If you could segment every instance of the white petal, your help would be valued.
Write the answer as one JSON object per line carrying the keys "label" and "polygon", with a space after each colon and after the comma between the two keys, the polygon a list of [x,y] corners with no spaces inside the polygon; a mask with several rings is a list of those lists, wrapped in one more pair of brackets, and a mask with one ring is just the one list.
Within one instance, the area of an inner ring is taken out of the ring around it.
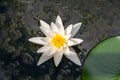
{"label": "white petal", "polygon": [[59,24],[60,23],[56,23],[57,28],[58,26],[59,33],[64,34],[64,27]]}
{"label": "white petal", "polygon": [[56,67],[57,67],[62,59],[63,55],[63,51],[59,52],[56,52],[54,55],[54,62]]}
{"label": "white petal", "polygon": [[54,55],[56,53],[57,49],[51,48],[50,47],[49,55]]}
{"label": "white petal", "polygon": [[48,24],[42,20],[40,20],[41,26],[47,28],[45,29],[49,29],[50,31],[50,27],[49,24]]}
{"label": "white petal", "polygon": [[69,47],[70,46],[71,46],[79,44],[83,42],[83,40],[81,39],[76,38],[72,38],[70,39],[69,39],[67,43]]}
{"label": "white petal", "polygon": [[46,45],[48,43],[44,41],[43,38],[44,37],[34,37],[29,39],[30,42],[42,45]]}
{"label": "white petal", "polygon": [[40,39],[42,39],[42,40],[48,43],[49,43],[51,39],[49,37],[45,37]]}
{"label": "white petal", "polygon": [[40,53],[44,52],[49,51],[50,47],[47,45],[44,46],[37,50],[37,53]]}
{"label": "white petal", "polygon": [[71,34],[67,35],[65,35],[66,40],[69,40],[67,39],[71,38]]}
{"label": "white petal", "polygon": [[49,37],[53,34],[50,30],[43,27],[40,27],[41,31],[48,37]]}
{"label": "white petal", "polygon": [[73,25],[72,24],[68,26],[65,31],[66,34],[70,34],[72,30]]}
{"label": "white petal", "polygon": [[[66,53],[65,52],[65,56],[70,60],[76,64],[80,66],[81,66],[81,62],[80,62],[79,58],[76,53],[72,48],[70,51],[70,53]],[[70,54],[68,55],[66,55],[66,54]]]}
{"label": "white petal", "polygon": [[59,23],[62,27],[63,25],[62,20],[60,16],[58,15],[56,19],[56,23]]}
{"label": "white petal", "polygon": [[56,26],[57,25],[52,22],[51,25],[51,30],[54,32],[58,32],[58,27]]}
{"label": "white petal", "polygon": [[45,62],[51,58],[52,58],[52,55],[47,55],[49,54],[49,50],[48,52],[43,53],[40,58],[37,64],[38,65],[39,65]]}
{"label": "white petal", "polygon": [[66,47],[64,50],[64,54],[66,55],[70,55],[70,51],[69,47]]}
{"label": "white petal", "polygon": [[80,22],[81,23],[77,23],[73,25],[73,28],[71,32],[72,36],[70,37],[74,37],[76,33],[77,33],[80,28],[82,23]]}

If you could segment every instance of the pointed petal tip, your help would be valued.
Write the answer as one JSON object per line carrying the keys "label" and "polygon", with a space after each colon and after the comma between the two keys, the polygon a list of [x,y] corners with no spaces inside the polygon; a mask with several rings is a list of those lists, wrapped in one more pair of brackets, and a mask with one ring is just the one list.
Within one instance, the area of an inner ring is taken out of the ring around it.
{"label": "pointed petal tip", "polygon": [[53,22],[51,22],[51,25],[55,23]]}
{"label": "pointed petal tip", "polygon": [[39,65],[44,64],[39,62],[38,61],[37,66],[41,66]]}
{"label": "pointed petal tip", "polygon": [[50,25],[44,21],[42,20],[40,20],[41,27],[45,27],[45,28],[50,30]]}
{"label": "pointed petal tip", "polygon": [[31,39],[28,39],[28,41],[31,41]]}
{"label": "pointed petal tip", "polygon": [[60,15],[57,15],[57,18],[60,18]]}
{"label": "pointed petal tip", "polygon": [[54,61],[55,67],[58,67],[60,63],[61,62],[57,63],[55,62]]}
{"label": "pointed petal tip", "polygon": [[52,58],[52,56],[48,56],[49,52],[50,51],[43,53],[38,61],[37,65],[40,65],[44,63],[51,58]]}
{"label": "pointed petal tip", "polygon": [[62,59],[63,55],[63,51],[59,52],[54,55],[54,63],[56,67],[59,65]]}
{"label": "pointed petal tip", "polygon": [[85,40],[80,39],[79,44],[83,42]]}
{"label": "pointed petal tip", "polygon": [[41,64],[38,62],[37,65],[38,66]]}
{"label": "pointed petal tip", "polygon": [[38,20],[41,22],[43,20]]}
{"label": "pointed petal tip", "polygon": [[33,37],[27,40],[33,43],[43,45],[47,44],[48,43],[41,39],[44,37]]}
{"label": "pointed petal tip", "polygon": [[57,68],[60,63],[61,61],[60,59],[60,62],[54,60],[54,63]]}
{"label": "pointed petal tip", "polygon": [[79,66],[83,66],[82,65],[80,60],[75,62],[71,61],[74,63]]}
{"label": "pointed petal tip", "polygon": [[74,27],[81,27],[82,23],[83,22],[81,22],[74,24]]}
{"label": "pointed petal tip", "polygon": [[31,39],[28,39],[28,41],[33,43],[33,38],[29,38]]}
{"label": "pointed petal tip", "polygon": [[73,28],[71,32],[72,36],[70,37],[74,37],[81,27],[82,23],[80,22],[75,24],[74,23]]}
{"label": "pointed petal tip", "polygon": [[65,30],[66,35],[67,34],[70,34],[72,30],[73,26],[71,23]]}
{"label": "pointed petal tip", "polygon": [[55,64],[55,67],[58,67],[59,64]]}
{"label": "pointed petal tip", "polygon": [[71,61],[77,65],[81,66],[81,62],[78,56],[74,50],[75,49],[69,48],[71,49],[69,53],[69,55],[65,54],[66,57]]}
{"label": "pointed petal tip", "polygon": [[[80,59],[79,59],[74,62],[74,63],[79,66],[82,66]],[[72,60],[72,62],[73,62],[73,61]]]}
{"label": "pointed petal tip", "polygon": [[63,25],[62,20],[60,16],[58,15],[56,19],[56,22],[54,23],[59,23],[62,27]]}
{"label": "pointed petal tip", "polygon": [[79,22],[73,25],[81,26],[82,24],[82,22]]}
{"label": "pointed petal tip", "polygon": [[43,53],[41,52],[37,50],[36,53]]}
{"label": "pointed petal tip", "polygon": [[45,22],[43,20],[39,20],[41,22]]}
{"label": "pointed petal tip", "polygon": [[83,39],[80,40],[85,41]]}
{"label": "pointed petal tip", "polygon": [[82,66],[80,62],[79,64],[76,65],[81,66]]}
{"label": "pointed petal tip", "polygon": [[40,22],[41,25],[43,21],[44,22],[43,20],[39,20]]}
{"label": "pointed petal tip", "polygon": [[78,66],[82,66],[82,65],[80,60],[79,63],[74,63],[77,64]]}
{"label": "pointed petal tip", "polygon": [[81,22],[77,23],[81,25],[83,23]]}
{"label": "pointed petal tip", "polygon": [[36,53],[39,53],[37,50]]}

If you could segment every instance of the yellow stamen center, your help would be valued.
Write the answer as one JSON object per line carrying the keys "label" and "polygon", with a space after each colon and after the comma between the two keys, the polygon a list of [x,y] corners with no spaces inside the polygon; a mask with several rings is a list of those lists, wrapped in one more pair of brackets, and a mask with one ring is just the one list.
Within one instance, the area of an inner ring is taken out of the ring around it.
{"label": "yellow stamen center", "polygon": [[58,48],[62,47],[62,45],[63,47],[66,41],[64,37],[59,34],[56,34],[52,39],[51,41],[52,45],[53,45]]}

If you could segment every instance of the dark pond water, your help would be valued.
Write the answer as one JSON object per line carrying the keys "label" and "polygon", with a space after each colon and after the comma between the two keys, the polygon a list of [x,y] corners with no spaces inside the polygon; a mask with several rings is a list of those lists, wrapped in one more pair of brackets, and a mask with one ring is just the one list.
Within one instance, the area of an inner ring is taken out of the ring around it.
{"label": "dark pond water", "polygon": [[42,46],[32,44],[28,42],[28,39],[35,36],[44,36],[42,32],[39,29],[39,22],[37,22],[41,19],[49,23],[53,21],[55,21],[57,15],[59,14],[63,20],[64,25],[66,26],[70,24],[74,24],[78,22],[82,22],[83,23],[81,28],[75,37],[77,37],[83,39],[84,41],[83,43],[79,45],[74,47],[78,55],[82,62],[83,62],[86,56],[93,47],[98,43],[110,37],[120,35],[120,1],[118,0],[0,0],[0,80],[80,80],[81,76],[81,71],[82,67],[80,67],[71,62],[66,58],[64,57],[62,61],[58,67],[54,67],[53,59],[51,59],[45,63],[40,66],[37,66],[36,64],[40,56],[40,54],[36,54],[36,50]]}

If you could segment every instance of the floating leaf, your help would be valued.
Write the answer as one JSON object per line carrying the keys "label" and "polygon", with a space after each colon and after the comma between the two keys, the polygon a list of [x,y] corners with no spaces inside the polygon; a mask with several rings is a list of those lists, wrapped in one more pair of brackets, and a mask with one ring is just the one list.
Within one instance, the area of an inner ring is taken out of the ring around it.
{"label": "floating leaf", "polygon": [[111,38],[104,41],[99,44],[94,48],[91,50],[85,61],[83,65],[82,76],[82,80],[120,80],[120,36],[112,38]]}

